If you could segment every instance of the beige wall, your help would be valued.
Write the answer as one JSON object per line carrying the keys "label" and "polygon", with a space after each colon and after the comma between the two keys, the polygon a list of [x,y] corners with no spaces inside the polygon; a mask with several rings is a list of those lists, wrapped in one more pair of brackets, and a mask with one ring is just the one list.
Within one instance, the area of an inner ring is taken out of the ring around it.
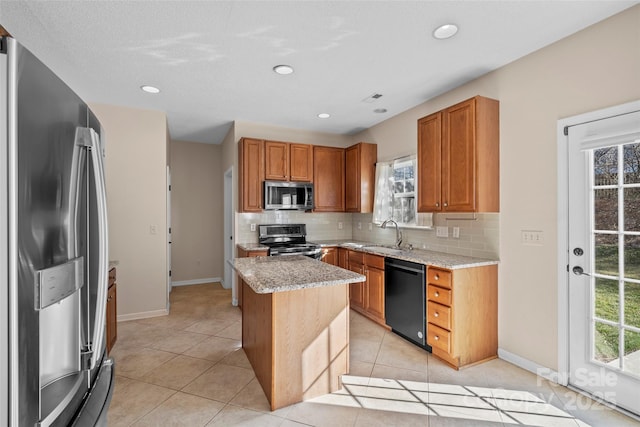
{"label": "beige wall", "polygon": [[178,141],[171,141],[171,150],[172,205],[171,212],[172,234],[172,282],[191,281],[223,277],[223,188],[222,145],[217,145]]}
{"label": "beige wall", "polygon": [[[379,159],[388,159],[415,151],[417,136],[417,119],[452,104],[478,94],[500,100],[501,164],[500,264],[499,271],[499,345],[502,349],[546,367],[558,369],[557,271],[559,254],[557,248],[557,123],[559,119],[640,99],[640,5],[635,7],[523,58],[356,135],[355,139],[378,143]],[[523,246],[520,242],[520,231],[543,230],[545,242],[544,246]]]}
{"label": "beige wall", "polygon": [[[166,183],[167,145],[166,117],[162,112],[97,104],[91,104],[91,108],[100,120],[106,134],[106,180],[108,203],[109,233],[109,250],[110,260],[117,260],[118,308],[118,318],[123,319],[163,314],[167,309],[166,252]],[[156,234],[150,234],[150,226],[156,226]]]}

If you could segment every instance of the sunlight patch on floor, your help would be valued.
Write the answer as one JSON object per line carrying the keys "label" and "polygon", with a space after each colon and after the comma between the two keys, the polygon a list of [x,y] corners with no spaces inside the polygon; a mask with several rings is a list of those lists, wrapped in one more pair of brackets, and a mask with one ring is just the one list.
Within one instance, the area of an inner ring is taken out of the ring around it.
{"label": "sunlight patch on floor", "polygon": [[589,425],[560,409],[548,403],[531,392],[505,389],[467,386],[352,376],[346,375],[342,377],[343,388],[336,392],[313,399],[317,403],[432,416],[485,421],[508,424],[522,424],[543,427],[589,427]]}

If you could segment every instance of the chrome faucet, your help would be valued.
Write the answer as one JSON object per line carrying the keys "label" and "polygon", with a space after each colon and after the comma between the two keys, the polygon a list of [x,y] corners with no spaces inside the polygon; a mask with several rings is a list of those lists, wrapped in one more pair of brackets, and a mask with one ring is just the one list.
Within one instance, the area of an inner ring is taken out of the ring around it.
{"label": "chrome faucet", "polygon": [[402,243],[402,234],[398,227],[398,225],[395,221],[391,219],[387,219],[382,223],[381,228],[385,230],[388,223],[392,223],[395,227],[396,233],[396,239],[395,246],[399,248]]}

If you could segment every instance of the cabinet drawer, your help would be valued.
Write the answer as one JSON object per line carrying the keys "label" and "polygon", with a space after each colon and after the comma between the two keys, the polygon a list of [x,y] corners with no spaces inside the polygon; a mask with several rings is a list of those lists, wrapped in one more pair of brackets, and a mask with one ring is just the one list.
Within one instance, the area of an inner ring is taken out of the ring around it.
{"label": "cabinet drawer", "polygon": [[451,332],[448,331],[430,323],[427,326],[427,343],[431,346],[437,348],[451,354]]}
{"label": "cabinet drawer", "polygon": [[350,263],[353,263],[364,264],[364,254],[363,252],[355,251],[350,250],[348,258]]}
{"label": "cabinet drawer", "polygon": [[433,301],[444,305],[451,306],[452,298],[452,291],[449,289],[443,288],[436,286],[432,285],[428,285],[427,290],[427,297],[428,301]]}
{"label": "cabinet drawer", "polygon": [[368,267],[372,267],[377,268],[381,270],[384,270],[384,257],[376,255],[369,254],[365,254],[365,263]]}
{"label": "cabinet drawer", "polygon": [[428,269],[428,283],[433,284],[450,289],[452,280],[451,281],[452,275],[451,271],[438,269],[430,267]]}
{"label": "cabinet drawer", "polygon": [[446,329],[451,330],[451,308],[447,306],[439,304],[429,301],[427,305],[427,321],[434,324]]}

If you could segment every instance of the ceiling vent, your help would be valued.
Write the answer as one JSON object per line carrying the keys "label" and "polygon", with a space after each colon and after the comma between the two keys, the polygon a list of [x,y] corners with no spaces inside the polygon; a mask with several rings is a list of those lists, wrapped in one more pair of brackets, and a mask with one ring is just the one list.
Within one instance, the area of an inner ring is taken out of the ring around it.
{"label": "ceiling vent", "polygon": [[375,93],[362,100],[362,102],[368,103],[372,103],[376,101],[382,97],[384,95],[377,93]]}

